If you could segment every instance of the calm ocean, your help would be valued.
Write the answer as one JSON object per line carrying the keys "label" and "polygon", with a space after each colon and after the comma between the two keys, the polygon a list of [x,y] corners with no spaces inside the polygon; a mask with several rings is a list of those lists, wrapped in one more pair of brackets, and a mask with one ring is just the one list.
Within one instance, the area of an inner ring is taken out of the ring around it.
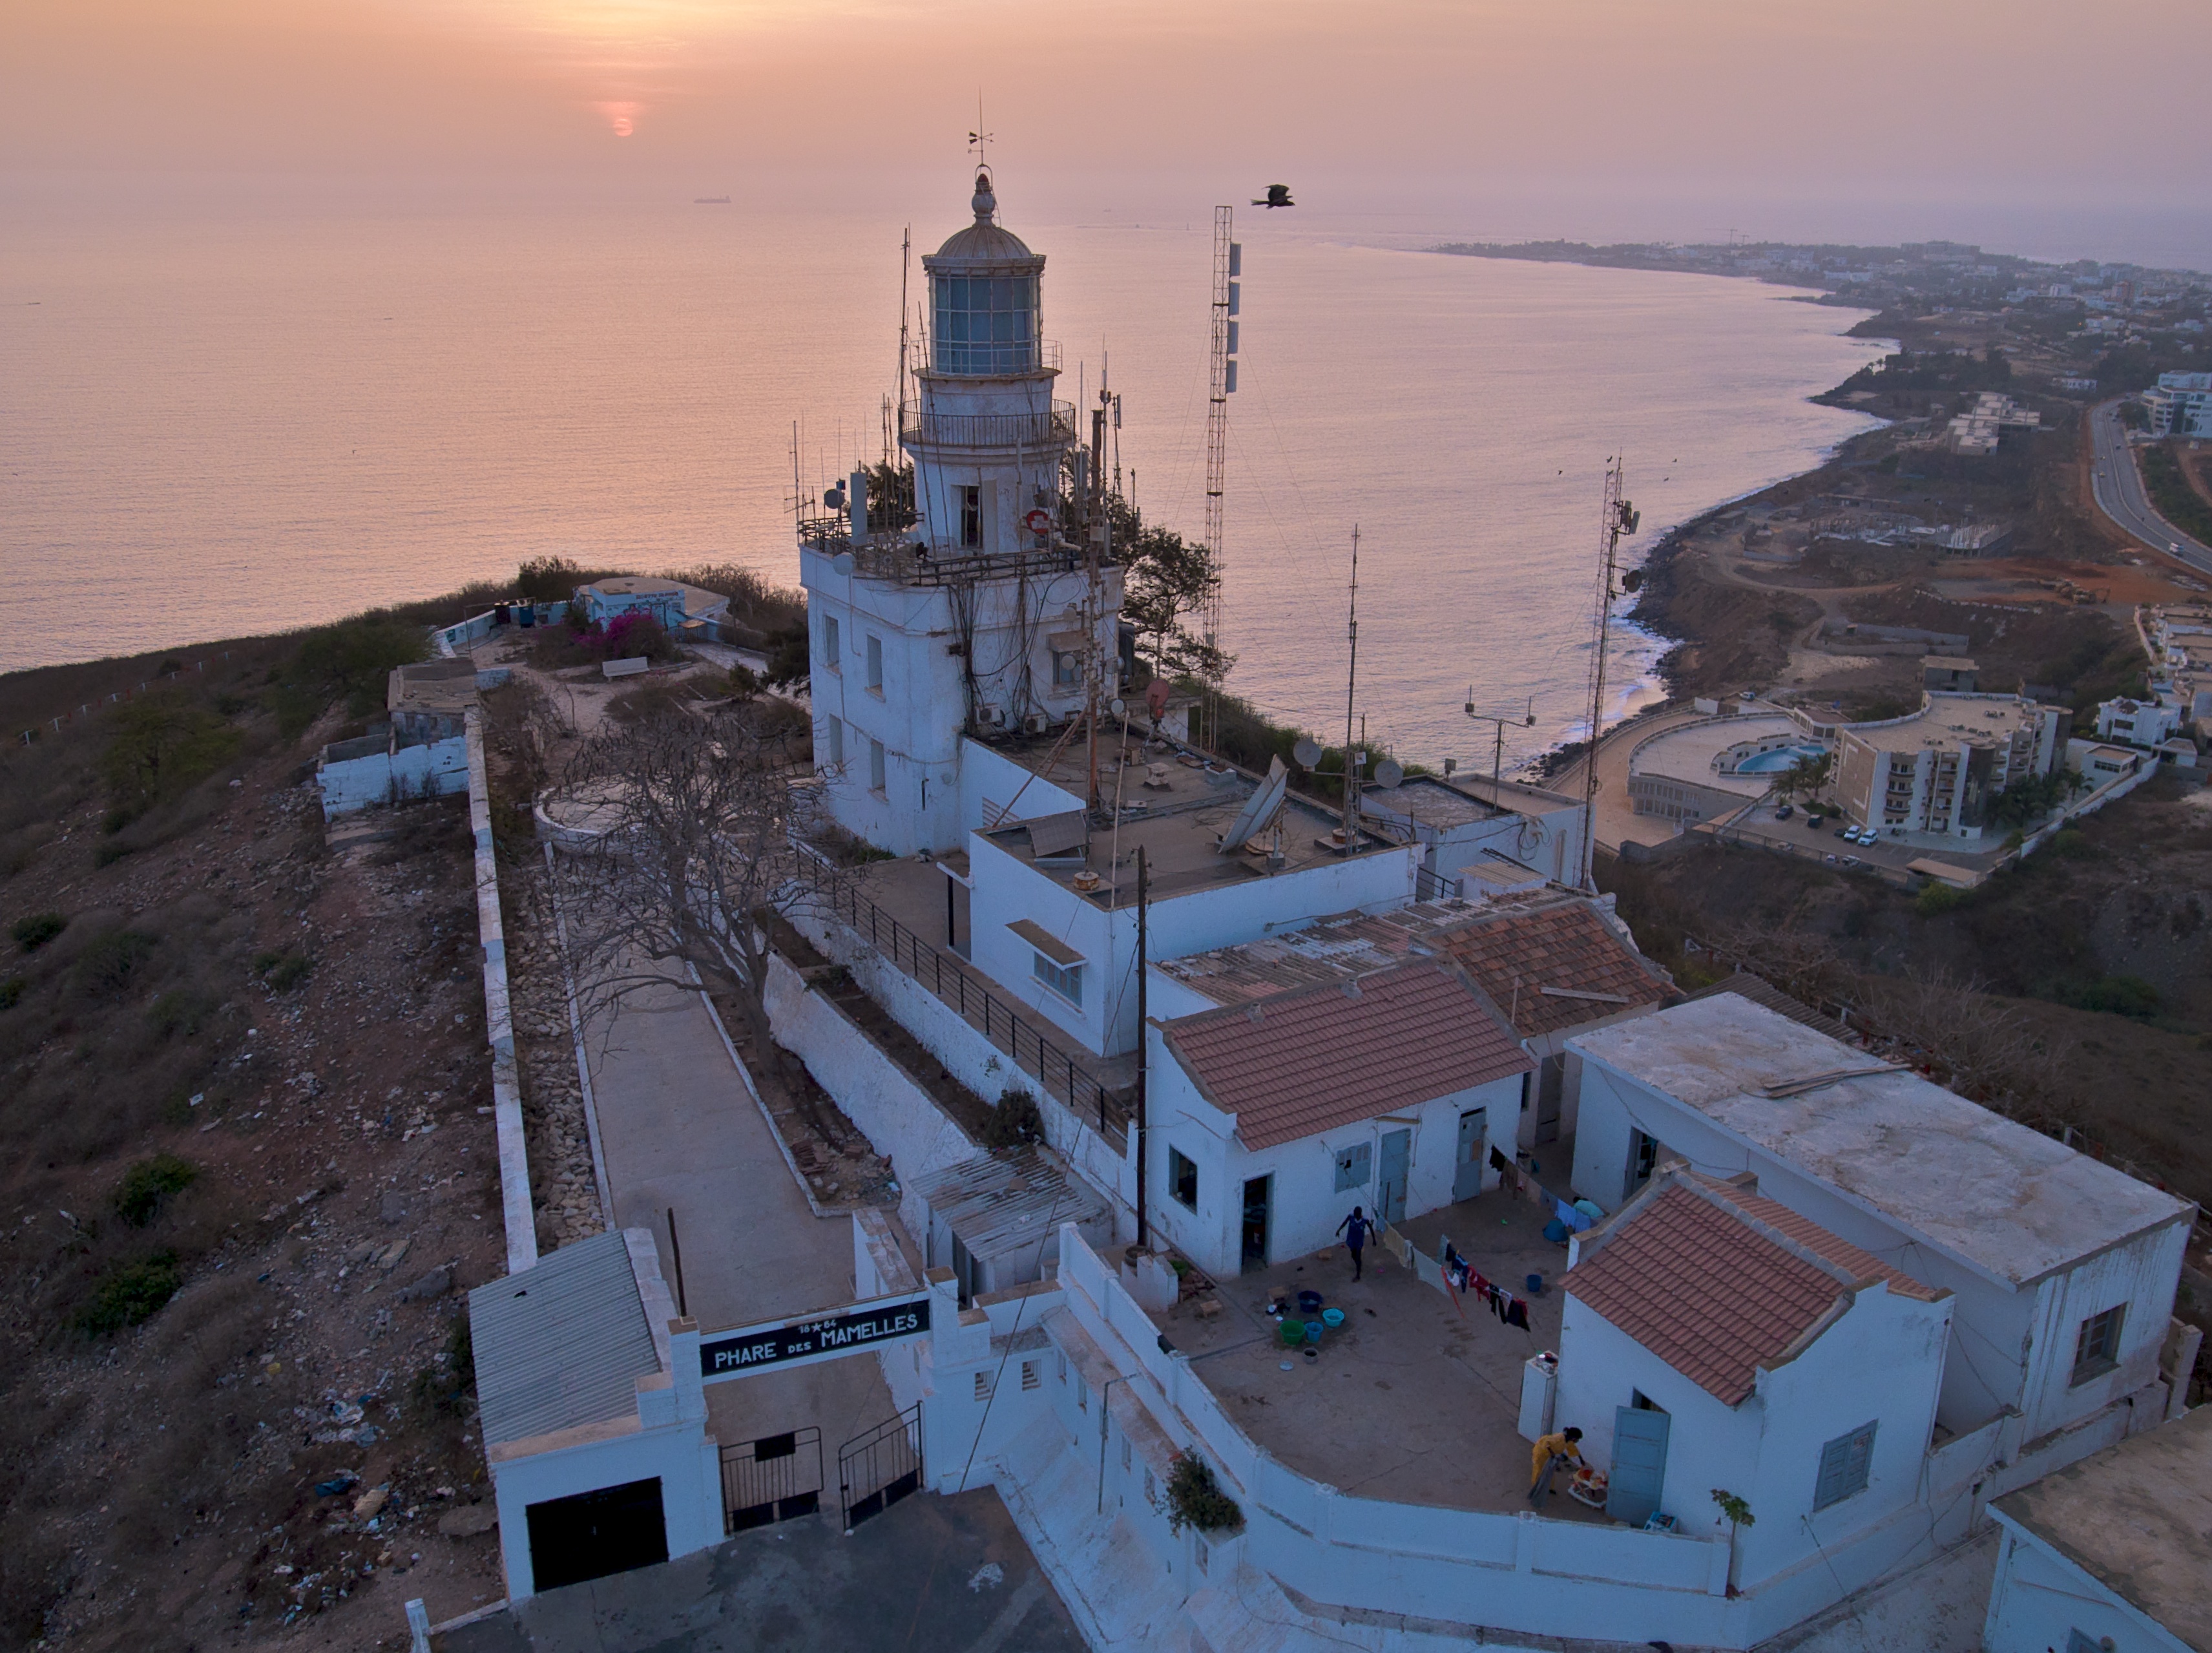
{"label": "calm ocean", "polygon": [[[900,223],[676,204],[429,215],[14,222],[0,254],[0,668],[9,669],[308,624],[383,601],[434,595],[546,552],[645,567],[733,558],[790,583],[793,425],[809,491],[880,448],[880,403],[896,369]],[[1839,336],[1858,316],[1746,281],[1471,260],[1353,241],[1255,213],[1243,219],[1242,365],[1228,455],[1226,611],[1237,689],[1275,712],[1326,731],[1342,729],[1350,530],[1361,528],[1359,700],[1370,733],[1410,757],[1488,761],[1489,741],[1459,710],[1515,711],[1533,695],[1538,722],[1508,748],[1528,755],[1581,725],[1602,469],[1623,452],[1646,548],[1670,523],[1808,466],[1864,421],[1806,402],[1879,349]],[[1125,402],[1120,463],[1146,513],[1194,534],[1202,522],[1209,225],[1033,223],[1008,198],[1003,221],[1047,255],[1045,331],[1065,347],[1064,395],[1097,387],[1103,362]],[[1616,716],[1645,693],[1654,646],[1623,635]],[[916,203],[916,257],[960,226],[964,202]]]}

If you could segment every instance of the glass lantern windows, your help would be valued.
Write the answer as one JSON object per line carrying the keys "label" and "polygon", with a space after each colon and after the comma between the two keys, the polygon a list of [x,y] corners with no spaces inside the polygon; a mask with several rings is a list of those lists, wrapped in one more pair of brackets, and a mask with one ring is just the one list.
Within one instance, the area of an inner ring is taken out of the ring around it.
{"label": "glass lantern windows", "polygon": [[1028,372],[1036,368],[1036,277],[963,277],[941,276],[935,278],[935,367],[941,372],[980,375]]}

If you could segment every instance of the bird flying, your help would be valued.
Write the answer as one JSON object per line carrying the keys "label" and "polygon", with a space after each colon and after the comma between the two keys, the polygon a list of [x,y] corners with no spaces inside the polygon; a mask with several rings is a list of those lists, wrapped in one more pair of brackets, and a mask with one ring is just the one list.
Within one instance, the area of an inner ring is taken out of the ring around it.
{"label": "bird flying", "polygon": [[1291,196],[1288,186],[1282,184],[1271,184],[1267,187],[1265,198],[1255,198],[1250,204],[1272,209],[1279,207],[1291,207],[1296,204]]}

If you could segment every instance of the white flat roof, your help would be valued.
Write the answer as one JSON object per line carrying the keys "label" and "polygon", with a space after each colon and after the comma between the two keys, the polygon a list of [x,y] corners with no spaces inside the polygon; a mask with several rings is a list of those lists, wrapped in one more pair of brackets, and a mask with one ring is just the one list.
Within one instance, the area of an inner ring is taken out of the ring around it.
{"label": "white flat roof", "polygon": [[1787,736],[1814,745],[1815,740],[1787,715],[1766,713],[1723,715],[1664,732],[1641,744],[1630,758],[1630,774],[1686,781],[1754,799],[1764,796],[1779,778],[1778,773],[1722,774],[1713,766],[1719,755],[1735,746]]}
{"label": "white flat roof", "polygon": [[1910,1071],[1879,1071],[1774,1099],[1765,1089],[1844,1070],[1881,1070],[1883,1062],[1736,995],[1722,994],[1583,1034],[1570,1041],[1588,1059],[1698,1111],[1723,1131],[1763,1150],[1936,1247],[1999,1280],[2023,1285],[2156,1227],[2185,1219],[2191,1205],[1973,1103]]}

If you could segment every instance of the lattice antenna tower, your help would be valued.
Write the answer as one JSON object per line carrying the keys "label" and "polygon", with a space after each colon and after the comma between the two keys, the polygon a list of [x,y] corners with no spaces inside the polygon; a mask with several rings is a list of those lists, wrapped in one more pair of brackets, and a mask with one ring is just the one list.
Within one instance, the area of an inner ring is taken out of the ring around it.
{"label": "lattice antenna tower", "polygon": [[1211,576],[1202,617],[1204,638],[1208,650],[1203,743],[1211,750],[1218,742],[1224,637],[1224,499],[1228,398],[1237,388],[1237,316],[1240,306],[1241,247],[1233,240],[1233,208],[1225,204],[1215,208],[1210,339],[1205,540]]}
{"label": "lattice antenna tower", "polygon": [[1604,710],[1611,607],[1616,596],[1617,552],[1621,537],[1636,532],[1640,515],[1624,497],[1625,458],[1610,455],[1606,475],[1599,555],[1599,579],[1594,603],[1593,639],[1587,724],[1589,744],[1584,762],[1584,804],[1582,887],[1594,894],[1595,799],[1598,789],[1597,772],[1598,743]]}

